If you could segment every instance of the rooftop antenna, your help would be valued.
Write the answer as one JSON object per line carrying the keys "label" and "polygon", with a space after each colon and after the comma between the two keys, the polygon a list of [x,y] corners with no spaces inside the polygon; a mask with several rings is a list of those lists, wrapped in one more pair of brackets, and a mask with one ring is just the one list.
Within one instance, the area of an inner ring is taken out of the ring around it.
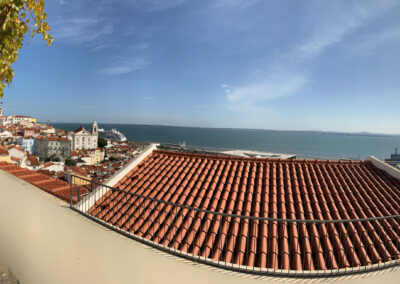
{"label": "rooftop antenna", "polygon": [[395,155],[398,155],[398,147],[396,147],[395,150]]}

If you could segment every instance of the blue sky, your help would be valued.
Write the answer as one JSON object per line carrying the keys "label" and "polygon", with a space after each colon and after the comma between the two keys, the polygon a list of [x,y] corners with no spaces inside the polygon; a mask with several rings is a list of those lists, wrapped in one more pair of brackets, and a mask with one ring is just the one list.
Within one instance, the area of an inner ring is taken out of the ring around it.
{"label": "blue sky", "polygon": [[7,89],[2,103],[6,114],[20,113],[36,116],[40,121],[67,122],[89,122],[93,120],[111,123],[120,123],[299,130],[360,131],[400,134],[400,1],[361,1],[220,0],[46,0],[46,7],[55,40],[50,48],[38,39],[27,39],[16,64],[13,84]]}

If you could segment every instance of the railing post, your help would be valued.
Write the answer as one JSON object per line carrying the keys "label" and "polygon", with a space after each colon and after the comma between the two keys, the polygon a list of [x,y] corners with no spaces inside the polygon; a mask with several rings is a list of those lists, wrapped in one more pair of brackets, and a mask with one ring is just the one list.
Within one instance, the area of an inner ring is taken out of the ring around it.
{"label": "railing post", "polygon": [[71,182],[70,184],[70,207],[72,207],[73,203],[73,187]]}
{"label": "railing post", "polygon": [[72,207],[73,203],[73,196],[72,192],[73,188],[72,179],[71,172],[68,167],[66,173],[66,177],[68,184],[69,182],[70,188],[70,207]]}

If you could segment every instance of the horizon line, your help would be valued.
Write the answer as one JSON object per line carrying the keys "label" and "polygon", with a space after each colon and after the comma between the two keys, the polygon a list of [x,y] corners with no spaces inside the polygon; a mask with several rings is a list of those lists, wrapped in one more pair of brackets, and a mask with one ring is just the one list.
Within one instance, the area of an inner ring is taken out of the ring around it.
{"label": "horizon line", "polygon": [[[176,125],[154,124],[127,123],[96,122],[99,124],[110,125],[129,125],[146,126],[169,127],[174,128],[172,127],[179,128],[190,128],[209,129],[213,129],[218,130],[216,129],[227,130],[257,130],[266,131],[289,132],[316,132],[332,134],[341,134],[365,136],[389,136],[400,137],[400,133],[393,134],[385,133],[372,132],[362,131],[354,132],[322,130],[299,130],[277,129],[255,128],[233,127],[223,127],[201,126],[188,126]],[[54,123],[61,124],[90,124],[93,122],[63,122],[49,121],[50,124]],[[40,122],[43,123],[48,123],[46,122]]]}

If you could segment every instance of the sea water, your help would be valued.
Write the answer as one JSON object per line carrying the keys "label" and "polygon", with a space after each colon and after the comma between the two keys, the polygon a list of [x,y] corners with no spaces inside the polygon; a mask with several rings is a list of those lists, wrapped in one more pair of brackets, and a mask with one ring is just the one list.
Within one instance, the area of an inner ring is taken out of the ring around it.
{"label": "sea water", "polygon": [[[224,150],[237,149],[279,153],[294,154],[299,158],[341,159],[339,158],[364,159],[371,154],[381,159],[388,158],[395,148],[400,146],[400,136],[395,135],[361,134],[332,133],[313,131],[286,131],[243,129],[213,128],[183,127],[160,126],[152,125],[108,124],[99,124],[99,128],[103,128],[107,130],[114,128],[125,134],[128,140],[139,142],[147,142],[170,143],[176,144],[184,142],[189,146],[196,146],[212,150],[219,149]],[[75,130],[81,126],[90,129],[92,125],[83,123],[51,123],[56,128],[60,128],[66,130]]]}

